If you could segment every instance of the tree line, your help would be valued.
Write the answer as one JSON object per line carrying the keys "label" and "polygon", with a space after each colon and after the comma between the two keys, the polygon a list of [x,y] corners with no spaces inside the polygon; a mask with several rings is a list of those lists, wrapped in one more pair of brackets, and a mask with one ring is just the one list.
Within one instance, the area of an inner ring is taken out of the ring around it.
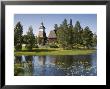
{"label": "tree line", "polygon": [[[73,26],[72,21],[72,20],[71,18],[69,23],[68,24],[67,19],[63,19],[65,20],[58,26],[58,24],[55,24],[54,26],[54,30],[56,34],[57,38],[56,42],[58,46],[64,49],[68,49],[81,48],[81,47],[84,48],[91,48],[96,47],[97,43],[97,35],[91,31],[89,27],[87,26],[84,28],[82,28],[79,21],[76,21],[75,26]],[[30,50],[32,50],[33,47],[35,47],[39,41],[39,38],[36,37],[38,36],[34,36],[33,30],[32,26],[29,27],[27,32],[24,36],[23,33],[23,27],[19,21],[15,26],[14,31],[14,46],[15,50],[21,50],[22,48],[22,44],[26,44],[25,47]],[[38,42],[37,41],[38,39]]]}
{"label": "tree line", "polygon": [[96,47],[97,43],[97,35],[91,31],[89,27],[87,26],[84,28],[82,28],[79,21],[76,21],[75,26],[73,26],[72,21],[72,19],[70,19],[70,23],[68,24],[66,19],[65,18],[61,25],[58,27],[57,23],[55,26],[55,29],[54,29],[57,34],[57,40],[61,47],[65,49],[82,48],[80,47],[85,48],[91,48]]}

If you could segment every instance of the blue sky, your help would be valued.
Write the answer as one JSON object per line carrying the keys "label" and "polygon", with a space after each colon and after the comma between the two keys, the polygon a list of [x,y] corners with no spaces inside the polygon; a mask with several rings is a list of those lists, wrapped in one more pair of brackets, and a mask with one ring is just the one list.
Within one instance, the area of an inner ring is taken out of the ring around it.
{"label": "blue sky", "polygon": [[68,24],[71,18],[73,22],[73,26],[75,25],[76,21],[79,21],[83,29],[84,28],[87,26],[89,26],[89,28],[94,32],[92,33],[97,33],[97,15],[95,14],[15,14],[14,17],[14,25],[15,27],[16,23],[20,21],[23,27],[23,34],[27,34],[26,33],[28,30],[29,26],[32,26],[33,30],[33,32],[36,36],[37,35],[39,30],[39,25],[40,27],[42,20],[44,24],[44,25],[46,28],[45,32],[46,31],[48,37],[49,32],[54,29],[54,24],[56,24],[60,25],[65,18],[66,18],[68,22]]}

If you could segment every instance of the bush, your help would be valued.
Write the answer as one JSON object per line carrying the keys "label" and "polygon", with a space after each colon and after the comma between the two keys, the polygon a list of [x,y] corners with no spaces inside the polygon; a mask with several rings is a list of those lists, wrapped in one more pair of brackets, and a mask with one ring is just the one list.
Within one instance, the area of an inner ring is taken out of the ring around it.
{"label": "bush", "polygon": [[74,43],[73,48],[84,49],[85,49],[85,46],[80,44],[75,44]]}
{"label": "bush", "polygon": [[60,48],[56,45],[58,44],[52,43],[48,45],[50,46],[48,47],[53,48]]}
{"label": "bush", "polygon": [[15,48],[16,51],[18,51],[22,49],[22,45],[16,45]]}
{"label": "bush", "polygon": [[36,45],[35,43],[34,48],[39,48],[37,44]]}
{"label": "bush", "polygon": [[27,50],[32,50],[32,46],[30,44],[26,44],[25,48],[27,48]]}

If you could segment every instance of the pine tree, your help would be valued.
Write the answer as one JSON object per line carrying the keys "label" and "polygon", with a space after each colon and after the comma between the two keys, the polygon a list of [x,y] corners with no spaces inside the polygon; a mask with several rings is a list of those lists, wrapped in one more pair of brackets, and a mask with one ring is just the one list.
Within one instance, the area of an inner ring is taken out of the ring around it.
{"label": "pine tree", "polygon": [[23,31],[23,27],[20,22],[18,22],[15,27],[14,30],[14,46],[16,51],[17,49],[17,51],[22,49],[22,37]]}
{"label": "pine tree", "polygon": [[75,41],[76,45],[79,44],[80,44],[81,34],[80,36],[81,26],[79,21],[76,21],[75,28],[74,26],[75,37]]}
{"label": "pine tree", "polygon": [[59,43],[61,47],[65,49],[67,46],[67,40],[68,36],[67,38],[68,34],[67,31],[68,27],[67,20],[65,18],[63,22],[61,23],[63,24],[60,24],[59,30],[57,32],[57,37],[58,43]]}
{"label": "pine tree", "polygon": [[26,47],[28,50],[32,50],[32,49],[35,45],[35,36],[34,36],[32,27],[30,26],[26,35],[27,35],[27,41],[26,44],[27,42]]}
{"label": "pine tree", "polygon": [[60,44],[62,48],[67,49],[72,49],[73,47],[73,30],[72,19],[70,19],[70,23],[68,24],[66,19],[64,19],[64,20],[60,26],[58,32],[57,30],[57,35],[58,43]]}
{"label": "pine tree", "polygon": [[93,45],[93,34],[89,27],[87,26],[86,26],[83,32],[83,45],[88,48],[92,47]]}
{"label": "pine tree", "polygon": [[74,32],[72,23],[72,19],[70,19],[70,21],[68,29],[68,41],[67,39],[68,45],[68,49],[72,49],[73,48],[74,38]]}
{"label": "pine tree", "polygon": [[58,26],[56,23],[54,26],[54,30],[57,35]]}

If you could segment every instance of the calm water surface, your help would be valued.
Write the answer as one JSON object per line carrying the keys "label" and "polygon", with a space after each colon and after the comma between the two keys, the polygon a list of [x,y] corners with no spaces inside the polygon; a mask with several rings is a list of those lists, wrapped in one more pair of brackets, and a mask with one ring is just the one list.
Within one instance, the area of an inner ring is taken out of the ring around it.
{"label": "calm water surface", "polygon": [[94,54],[84,55],[73,55],[69,56],[71,55],[65,56],[67,55],[63,56],[23,56],[25,55],[19,56],[15,56],[14,63],[14,72],[16,76],[96,76],[97,74],[97,60],[96,53],[92,53]]}

